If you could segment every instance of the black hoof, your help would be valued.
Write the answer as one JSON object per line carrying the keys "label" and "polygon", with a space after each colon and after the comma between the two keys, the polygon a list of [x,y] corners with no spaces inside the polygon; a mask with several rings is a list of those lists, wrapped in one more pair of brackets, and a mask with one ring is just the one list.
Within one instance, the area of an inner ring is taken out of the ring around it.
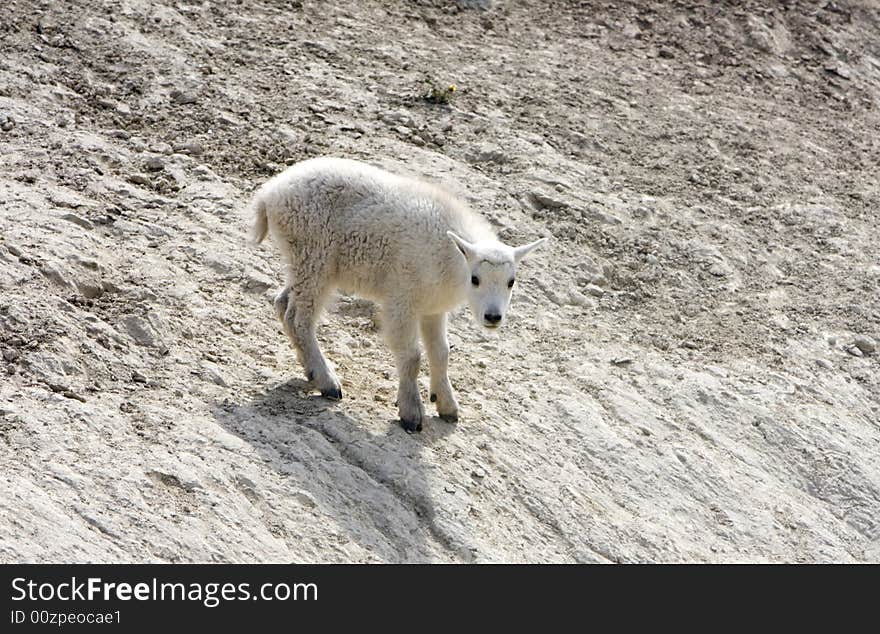
{"label": "black hoof", "polygon": [[411,434],[422,431],[422,425],[421,421],[409,421],[401,419],[401,424],[403,428],[406,432]]}
{"label": "black hoof", "polygon": [[321,396],[327,398],[338,400],[342,400],[342,392],[340,388],[333,388],[321,391]]}
{"label": "black hoof", "polygon": [[434,393],[430,394],[430,402],[434,403],[435,401],[436,403],[437,398],[436,394],[432,394]]}
{"label": "black hoof", "polygon": [[451,423],[457,423],[459,419],[458,414],[439,414],[440,418],[445,421]]}

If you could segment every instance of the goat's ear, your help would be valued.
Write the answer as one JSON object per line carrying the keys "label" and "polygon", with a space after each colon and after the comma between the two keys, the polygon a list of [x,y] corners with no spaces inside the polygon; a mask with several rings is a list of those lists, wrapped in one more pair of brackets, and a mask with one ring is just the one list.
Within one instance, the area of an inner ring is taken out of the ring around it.
{"label": "goat's ear", "polygon": [[546,238],[541,238],[531,243],[518,247],[514,248],[514,257],[516,262],[519,262],[523,257],[546,241]]}
{"label": "goat's ear", "polygon": [[451,231],[447,231],[447,234],[466,258],[467,259],[472,259],[476,251],[475,246],[462,238]]}

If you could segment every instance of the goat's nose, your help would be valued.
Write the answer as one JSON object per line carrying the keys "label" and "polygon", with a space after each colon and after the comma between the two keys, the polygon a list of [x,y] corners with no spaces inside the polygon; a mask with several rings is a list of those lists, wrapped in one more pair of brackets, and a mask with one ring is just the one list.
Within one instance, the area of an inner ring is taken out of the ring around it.
{"label": "goat's nose", "polygon": [[497,313],[485,313],[485,320],[490,323],[497,323],[501,321],[502,316]]}

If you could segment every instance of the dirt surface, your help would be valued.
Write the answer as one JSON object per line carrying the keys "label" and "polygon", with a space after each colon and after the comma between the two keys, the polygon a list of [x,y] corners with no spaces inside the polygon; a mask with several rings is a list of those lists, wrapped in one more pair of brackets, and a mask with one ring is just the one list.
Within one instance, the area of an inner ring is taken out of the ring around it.
{"label": "dirt surface", "polygon": [[[580,2],[555,0],[474,2],[156,2],[151,0],[36,2],[9,0],[0,14],[0,561],[399,562],[880,561],[880,249],[877,235],[880,170],[880,8],[876,2]],[[548,236],[551,242],[524,263],[507,328],[498,336],[484,335],[462,309],[452,318],[450,375],[463,411],[457,426],[432,417],[421,434],[407,435],[395,421],[396,376],[369,303],[341,296],[319,334],[347,397],[336,404],[311,394],[273,315],[270,299],[282,281],[275,248],[247,246],[248,199],[255,188],[286,165],[318,154],[350,157],[442,182],[487,216],[510,243]]]}

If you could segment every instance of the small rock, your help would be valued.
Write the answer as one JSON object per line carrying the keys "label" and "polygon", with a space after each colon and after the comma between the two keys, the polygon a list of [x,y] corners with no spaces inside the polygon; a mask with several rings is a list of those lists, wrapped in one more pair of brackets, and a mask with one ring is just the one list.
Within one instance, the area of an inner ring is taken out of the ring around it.
{"label": "small rock", "polygon": [[123,322],[124,327],[133,340],[140,345],[154,348],[157,344],[155,333],[151,325],[144,319],[136,315],[129,315]]}
{"label": "small rock", "polygon": [[101,285],[104,292],[109,293],[119,293],[120,291],[119,287],[112,282],[107,280],[102,280]]}
{"label": "small rock", "polygon": [[72,213],[68,213],[61,216],[61,218],[79,226],[85,229],[90,230],[94,229],[94,225],[88,220],[76,214]]}
{"label": "small rock", "polygon": [[489,144],[484,144],[467,153],[467,158],[474,163],[492,163],[501,164],[509,162],[509,158],[499,147]]}
{"label": "small rock", "polygon": [[138,371],[134,370],[131,376],[133,382],[139,383],[146,384],[148,381],[147,377]]}
{"label": "small rock", "polygon": [[77,289],[81,295],[88,299],[95,299],[103,295],[104,291],[103,287],[100,281],[97,281],[89,279],[76,280],[76,285]]}
{"label": "small rock", "polygon": [[201,178],[210,179],[218,179],[217,174],[206,165],[201,164],[193,168],[193,174]]}
{"label": "small rock", "polygon": [[263,293],[276,285],[273,280],[259,273],[251,272],[247,276],[242,286],[248,291],[256,293]]}
{"label": "small rock", "polygon": [[627,365],[632,363],[634,359],[627,357],[616,357],[611,360],[611,363],[618,366]]}
{"label": "small rock", "polygon": [[876,350],[876,342],[870,337],[863,335],[857,335],[853,341],[853,345],[864,354],[873,354]]}
{"label": "small rock", "polygon": [[456,0],[456,4],[463,9],[479,10],[484,11],[492,7],[492,0]]}
{"label": "small rock", "polygon": [[549,210],[563,209],[569,207],[568,203],[562,200],[550,196],[538,191],[533,191],[528,194],[529,201],[538,209],[551,209]]}
{"label": "small rock", "polygon": [[227,384],[223,378],[217,365],[208,361],[202,361],[202,371],[203,377],[217,385],[227,388]]}
{"label": "small rock", "polygon": [[314,508],[318,505],[315,499],[308,491],[300,490],[294,493],[294,498],[298,501],[304,506],[310,508]]}
{"label": "small rock", "polygon": [[860,348],[853,344],[846,347],[845,350],[850,354],[857,357],[861,357],[865,355]]}
{"label": "small rock", "polygon": [[144,164],[145,168],[149,171],[158,171],[164,169],[164,161],[158,157],[154,156],[146,159]]}
{"label": "small rock", "polygon": [[547,298],[553,303],[557,305],[562,306],[567,303],[567,298],[554,290],[550,288],[543,288],[544,292]]}
{"label": "small rock", "polygon": [[168,155],[172,154],[173,150],[172,146],[168,143],[161,141],[157,141],[159,142],[151,143],[148,149],[152,152],[156,154]]}
{"label": "small rock", "polygon": [[405,111],[386,111],[378,115],[382,121],[390,125],[401,125],[407,127],[411,127],[414,123],[411,117]]}
{"label": "small rock", "polygon": [[605,290],[599,286],[591,283],[586,286],[584,290],[589,294],[595,297],[601,297],[605,295]]}
{"label": "small rock", "polygon": [[569,301],[571,305],[583,307],[592,307],[594,304],[593,300],[576,290],[572,290],[569,294]]}
{"label": "small rock", "polygon": [[725,277],[731,273],[730,268],[720,263],[716,263],[711,265],[708,270],[710,274],[716,277]]}
{"label": "small rock", "polygon": [[46,265],[39,270],[47,279],[59,286],[63,287],[72,288],[73,286],[64,276],[63,274],[51,265]]}
{"label": "small rock", "polygon": [[477,467],[471,472],[471,476],[477,479],[484,479],[487,475],[484,469]]}
{"label": "small rock", "polygon": [[203,154],[204,150],[203,146],[196,142],[185,142],[187,143],[177,144],[173,147],[174,152],[196,156]]}
{"label": "small rock", "polygon": [[831,362],[825,359],[820,358],[815,360],[816,365],[824,369],[830,370],[834,368]]}
{"label": "small rock", "polygon": [[183,105],[195,103],[197,99],[196,95],[192,92],[175,90],[170,93],[170,96],[173,102],[179,105]]}
{"label": "small rock", "polygon": [[152,181],[147,175],[139,173],[135,173],[128,176],[129,182],[147,187],[152,187]]}

